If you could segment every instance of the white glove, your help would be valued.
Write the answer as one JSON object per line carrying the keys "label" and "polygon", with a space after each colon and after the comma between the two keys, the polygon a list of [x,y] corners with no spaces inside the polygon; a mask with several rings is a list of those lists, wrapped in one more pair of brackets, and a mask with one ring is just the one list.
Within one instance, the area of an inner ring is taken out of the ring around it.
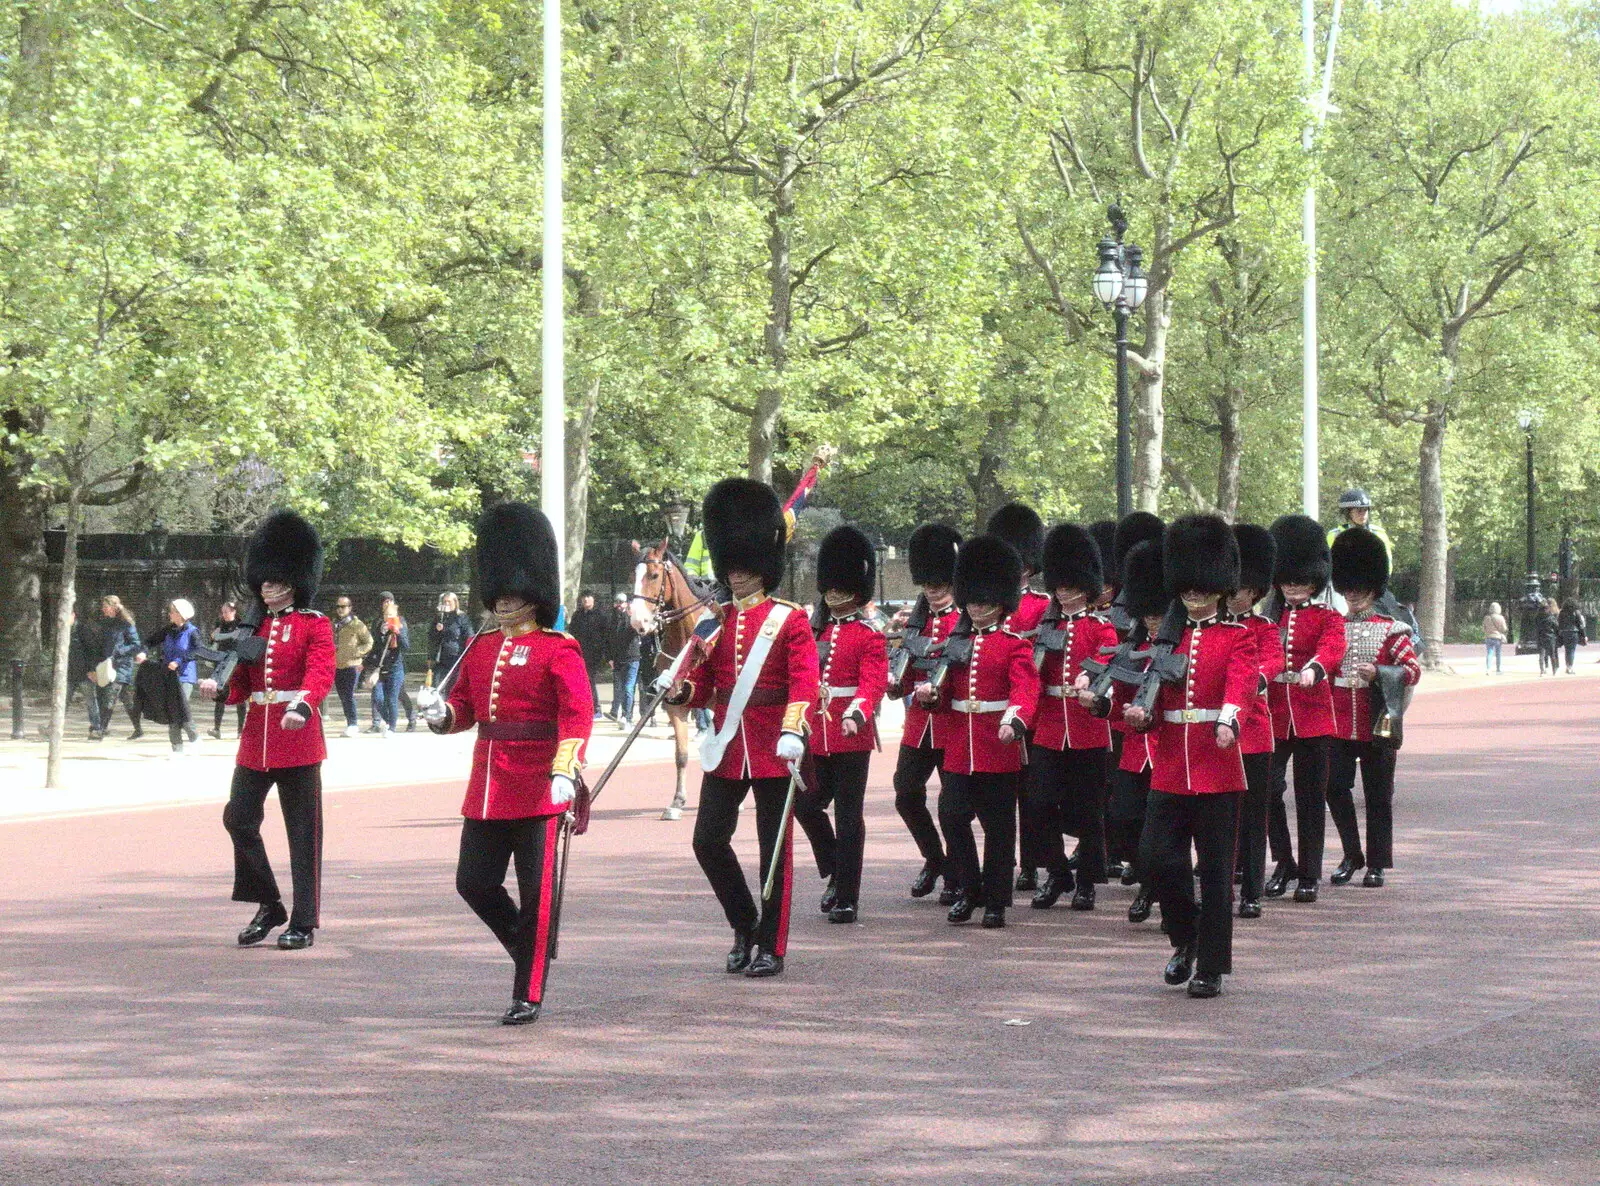
{"label": "white glove", "polygon": [[416,698],[417,707],[426,722],[431,725],[444,723],[448,716],[448,704],[435,688],[425,687],[418,691]]}
{"label": "white glove", "polygon": [[805,745],[803,740],[799,735],[789,732],[781,732],[776,747],[776,755],[782,761],[792,766],[800,762],[805,754]]}
{"label": "white glove", "polygon": [[550,796],[553,806],[561,807],[572,803],[575,798],[576,789],[574,781],[565,775],[552,775],[550,787]]}
{"label": "white glove", "polygon": [[302,701],[290,705],[281,716],[281,727],[288,731],[298,731],[304,728],[310,721],[310,709]]}

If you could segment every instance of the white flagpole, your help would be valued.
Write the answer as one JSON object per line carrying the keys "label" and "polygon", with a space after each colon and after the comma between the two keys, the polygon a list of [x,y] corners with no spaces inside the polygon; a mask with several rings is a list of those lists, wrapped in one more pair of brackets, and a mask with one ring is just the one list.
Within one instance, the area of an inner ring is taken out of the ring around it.
{"label": "white flagpole", "polygon": [[[1302,365],[1303,403],[1302,445],[1303,465],[1303,513],[1313,518],[1320,518],[1319,470],[1320,466],[1319,421],[1318,321],[1316,211],[1316,186],[1310,183],[1303,196],[1303,241],[1306,252],[1306,272],[1303,284],[1303,354]],[[1342,0],[1334,0],[1330,28],[1319,91],[1312,91],[1318,85],[1315,48],[1315,16],[1313,0],[1302,0],[1302,19],[1307,96],[1311,107],[1302,135],[1303,147],[1309,157],[1314,147],[1314,133],[1322,127],[1331,108],[1331,79],[1342,12]]]}
{"label": "white flagpole", "polygon": [[543,170],[542,341],[541,506],[554,530],[563,580],[565,573],[566,524],[565,492],[564,305],[561,10],[559,0],[545,0],[543,16]]}

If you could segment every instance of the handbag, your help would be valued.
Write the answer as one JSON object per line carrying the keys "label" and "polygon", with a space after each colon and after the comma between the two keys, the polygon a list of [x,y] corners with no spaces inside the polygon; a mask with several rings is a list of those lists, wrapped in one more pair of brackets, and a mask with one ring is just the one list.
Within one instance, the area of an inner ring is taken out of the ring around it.
{"label": "handbag", "polygon": [[112,658],[108,657],[97,664],[93,670],[92,680],[97,687],[105,688],[115,682],[116,678],[115,664]]}

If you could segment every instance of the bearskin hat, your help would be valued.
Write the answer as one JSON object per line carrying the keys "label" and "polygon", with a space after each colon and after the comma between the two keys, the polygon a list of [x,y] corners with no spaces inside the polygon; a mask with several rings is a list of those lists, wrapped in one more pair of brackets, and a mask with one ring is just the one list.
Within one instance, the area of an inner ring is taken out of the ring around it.
{"label": "bearskin hat", "polygon": [[1001,507],[990,516],[985,529],[987,533],[998,537],[1011,545],[1018,554],[1026,570],[1036,573],[1042,570],[1042,555],[1045,531],[1042,520],[1033,509],[1021,503],[1013,502]]}
{"label": "bearskin hat", "polygon": [[1326,537],[1320,524],[1304,514],[1281,515],[1270,528],[1276,546],[1273,580],[1275,587],[1287,584],[1306,584],[1312,587],[1315,595],[1325,588],[1329,580],[1330,556]]}
{"label": "bearskin hat", "polygon": [[1337,533],[1331,548],[1331,569],[1333,586],[1339,593],[1366,592],[1376,597],[1382,595],[1390,577],[1390,560],[1387,547],[1374,532],[1362,527],[1351,527]]}
{"label": "bearskin hat", "polygon": [[1271,589],[1276,549],[1274,538],[1269,530],[1256,524],[1243,523],[1234,525],[1233,530],[1239,548],[1240,562],[1239,588],[1252,590],[1262,595]]}
{"label": "bearskin hat", "polygon": [[1053,527],[1046,537],[1043,548],[1043,570],[1045,587],[1051,593],[1064,586],[1081,591],[1092,602],[1100,597],[1104,589],[1103,565],[1098,545],[1090,532],[1078,524],[1064,523]]}
{"label": "bearskin hat", "polygon": [[748,479],[728,478],[715,484],[705,498],[702,510],[704,538],[717,580],[726,586],[728,571],[739,569],[759,575],[768,593],[776,588],[782,579],[787,538],[787,528],[779,499],[768,485]]}
{"label": "bearskin hat", "polygon": [[1172,599],[1166,592],[1161,538],[1143,540],[1134,545],[1126,557],[1122,575],[1122,594],[1126,613],[1135,621],[1148,617],[1165,615]]}
{"label": "bearskin hat", "polygon": [[1119,584],[1121,577],[1120,570],[1115,565],[1116,553],[1115,547],[1116,527],[1115,520],[1106,519],[1096,521],[1088,526],[1088,530],[1099,548],[1103,568],[1109,584]]}
{"label": "bearskin hat", "polygon": [[954,574],[954,596],[957,603],[964,608],[971,604],[998,604],[1007,615],[1019,605],[1023,566],[1021,558],[1013,547],[999,536],[984,534],[963,542],[957,557]]}
{"label": "bearskin hat", "polygon": [[1192,590],[1223,596],[1231,594],[1238,586],[1240,561],[1238,544],[1231,526],[1219,516],[1199,514],[1181,517],[1165,529],[1163,548],[1166,589],[1174,598]]}
{"label": "bearskin hat", "polygon": [[872,600],[875,594],[876,572],[876,555],[872,543],[864,533],[851,525],[841,525],[830,532],[821,542],[817,558],[816,577],[818,593],[824,595],[833,590],[849,593],[863,604]]}
{"label": "bearskin hat", "polygon": [[524,502],[500,502],[486,510],[478,521],[476,552],[478,594],[486,608],[492,609],[501,596],[519,595],[535,607],[537,622],[547,628],[554,626],[561,601],[557,542],[552,527],[545,514]]}
{"label": "bearskin hat", "polygon": [[270,581],[282,582],[294,588],[294,607],[304,610],[312,605],[322,574],[324,553],[317,531],[300,515],[290,509],[279,509],[269,514],[249,540],[245,561],[245,583],[259,599],[263,583]]}
{"label": "bearskin hat", "polygon": [[1130,551],[1139,543],[1148,540],[1161,540],[1165,527],[1164,521],[1153,513],[1142,511],[1135,511],[1122,518],[1115,529],[1113,561],[1115,569],[1120,572]]}
{"label": "bearskin hat", "polygon": [[948,585],[953,582],[957,553],[962,541],[960,533],[953,528],[941,523],[925,523],[914,530],[909,541],[909,568],[912,582],[917,585]]}

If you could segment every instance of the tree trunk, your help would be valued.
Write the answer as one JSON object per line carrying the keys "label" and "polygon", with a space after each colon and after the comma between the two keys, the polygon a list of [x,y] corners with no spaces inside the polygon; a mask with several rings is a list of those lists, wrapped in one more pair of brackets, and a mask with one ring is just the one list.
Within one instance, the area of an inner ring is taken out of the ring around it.
{"label": "tree trunk", "polygon": [[0,659],[7,663],[19,659],[26,665],[29,681],[39,687],[43,680],[41,602],[42,579],[46,564],[43,532],[48,501],[41,491],[23,484],[28,467],[21,457],[0,452]]}
{"label": "tree trunk", "polygon": [[68,693],[72,675],[69,670],[79,537],[82,525],[82,491],[76,483],[69,490],[65,529],[65,541],[56,613],[49,719],[46,789],[57,789],[61,786],[60,772]]}
{"label": "tree trunk", "polygon": [[1234,522],[1237,516],[1242,448],[1242,432],[1240,412],[1242,393],[1231,381],[1225,386],[1224,391],[1216,406],[1220,429],[1220,448],[1218,468],[1216,505],[1218,513],[1230,522]]}
{"label": "tree trunk", "polygon": [[769,262],[769,316],[764,335],[764,346],[771,372],[771,382],[758,391],[749,429],[748,448],[748,477],[754,480],[770,483],[778,422],[783,398],[783,374],[786,368],[792,311],[791,219],[795,210],[793,172],[797,161],[791,149],[780,150],[776,173],[783,179],[774,191],[772,205],[767,215]]}
{"label": "tree trunk", "polygon": [[1441,667],[1448,593],[1447,567],[1449,544],[1447,512],[1442,474],[1442,462],[1447,426],[1447,413],[1437,410],[1424,419],[1419,454],[1419,481],[1421,524],[1421,569],[1419,587],[1418,616],[1424,642],[1426,667]]}
{"label": "tree trunk", "polygon": [[566,437],[566,588],[564,592],[564,604],[576,606],[582,584],[587,525],[588,500],[591,476],[590,447],[594,420],[598,406],[601,380],[595,375],[584,385],[582,402],[576,422],[568,425]]}
{"label": "tree trunk", "polygon": [[1136,372],[1136,437],[1133,464],[1134,503],[1136,509],[1159,513],[1163,479],[1164,417],[1164,362],[1171,319],[1169,299],[1164,291],[1151,292],[1145,304],[1146,326],[1144,347],[1141,353],[1149,365],[1149,371]]}

